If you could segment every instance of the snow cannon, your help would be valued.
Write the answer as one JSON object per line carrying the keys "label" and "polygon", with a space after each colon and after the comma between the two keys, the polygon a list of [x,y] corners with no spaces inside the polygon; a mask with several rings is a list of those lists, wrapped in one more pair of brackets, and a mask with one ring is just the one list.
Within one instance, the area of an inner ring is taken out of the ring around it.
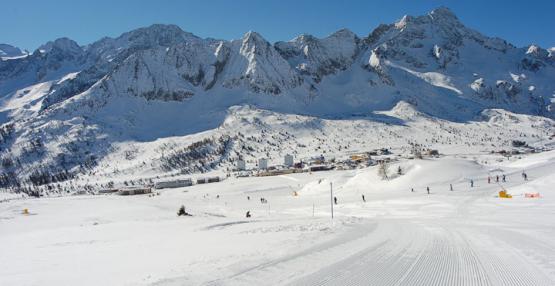
{"label": "snow cannon", "polygon": [[499,198],[512,198],[512,195],[508,194],[506,190],[501,190],[503,191],[499,191]]}

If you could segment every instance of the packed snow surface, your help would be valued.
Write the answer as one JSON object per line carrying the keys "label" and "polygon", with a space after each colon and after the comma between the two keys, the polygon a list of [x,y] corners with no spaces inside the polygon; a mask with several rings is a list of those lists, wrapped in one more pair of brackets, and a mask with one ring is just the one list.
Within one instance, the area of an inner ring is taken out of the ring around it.
{"label": "packed snow surface", "polygon": [[[269,177],[229,178],[223,182],[161,191],[157,196],[86,195],[36,199],[18,199],[15,194],[0,193],[0,285],[265,285],[340,285],[555,285],[555,172],[555,150],[510,160],[493,155],[448,156],[421,160],[401,160],[391,164],[392,175],[388,181],[378,178],[376,166],[354,170],[306,173]],[[330,218],[330,182],[338,202],[334,207],[334,219]],[[192,217],[178,217],[175,212],[183,204]],[[503,188],[513,195],[513,199],[500,199],[496,193]],[[495,176],[504,174],[508,181],[495,183]],[[541,198],[525,198],[525,193],[540,193]],[[520,174],[523,170],[529,175],[526,182]],[[21,214],[24,208],[30,210],[28,215]],[[252,218],[244,218],[247,211],[251,212]],[[398,165],[404,171],[397,176]],[[265,198],[269,203],[262,204],[260,198]],[[488,185],[487,176],[493,177]]]}

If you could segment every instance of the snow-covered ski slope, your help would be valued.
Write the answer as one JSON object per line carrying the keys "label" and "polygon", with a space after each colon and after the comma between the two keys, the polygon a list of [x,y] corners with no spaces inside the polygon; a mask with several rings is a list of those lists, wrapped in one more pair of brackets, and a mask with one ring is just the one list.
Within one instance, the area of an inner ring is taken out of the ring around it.
{"label": "snow-covered ski slope", "polygon": [[[354,170],[306,173],[271,177],[231,178],[223,182],[161,191],[159,196],[71,196],[35,199],[13,199],[13,194],[1,196],[11,199],[0,204],[0,285],[555,285],[555,150],[508,161],[494,155],[448,156],[436,159],[402,160],[390,166],[391,171],[401,165],[403,176],[393,175],[386,181],[379,179],[376,167]],[[334,208],[335,219],[330,220],[330,181],[339,203]],[[183,204],[193,217],[176,217],[177,208]],[[502,186],[513,196],[512,200],[495,197]],[[539,192],[542,198],[524,198],[526,192]],[[495,176],[506,174],[507,182],[495,183]],[[529,181],[522,180],[521,171],[527,171]],[[20,214],[24,208],[29,209],[30,215]],[[490,185],[487,181],[487,175],[494,177]],[[246,211],[253,213],[251,218],[245,218]],[[262,197],[267,199],[267,205],[260,202]],[[474,180],[474,187],[470,188],[470,179]],[[426,187],[430,187],[431,194],[426,194]]]}

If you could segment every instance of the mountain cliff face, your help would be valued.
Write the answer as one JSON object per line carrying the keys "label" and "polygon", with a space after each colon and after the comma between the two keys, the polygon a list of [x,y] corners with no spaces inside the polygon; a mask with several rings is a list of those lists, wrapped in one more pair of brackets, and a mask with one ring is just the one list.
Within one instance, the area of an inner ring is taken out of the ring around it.
{"label": "mountain cliff face", "polygon": [[279,42],[274,45],[283,57],[302,75],[308,75],[312,77],[313,81],[317,83],[321,81],[324,76],[340,71],[345,70],[352,65],[359,51],[359,38],[349,30],[344,29],[334,33],[326,38],[320,39],[314,37],[310,35],[302,35],[289,42]]}
{"label": "mountain cliff face", "polygon": [[105,38],[86,46],[81,46],[69,39],[63,38],[47,43],[28,56],[0,60],[0,156],[9,162],[0,167],[1,172],[25,180],[35,173],[47,170],[64,178],[93,169],[98,159],[109,154],[114,142],[138,141],[149,142],[161,138],[190,134],[218,127],[224,122],[229,107],[236,105],[250,105],[279,112],[309,115],[324,118],[346,118],[353,115],[370,117],[374,111],[391,109],[404,101],[423,114],[449,121],[464,122],[481,117],[484,110],[497,108],[523,114],[555,118],[555,60],[553,52],[534,45],[519,49],[501,39],[488,37],[464,26],[450,10],[439,8],[422,17],[405,16],[396,23],[380,25],[366,37],[360,37],[345,28],[324,38],[302,35],[290,41],[271,44],[256,32],[247,32],[242,39],[230,41],[200,38],[173,25],[155,25],[125,33],[116,38]]}

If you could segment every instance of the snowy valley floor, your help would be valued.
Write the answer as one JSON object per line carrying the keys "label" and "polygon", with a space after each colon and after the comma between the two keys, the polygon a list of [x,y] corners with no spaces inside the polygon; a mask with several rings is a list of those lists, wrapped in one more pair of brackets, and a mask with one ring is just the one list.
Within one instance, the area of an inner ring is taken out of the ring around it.
{"label": "snowy valley floor", "polygon": [[[320,172],[261,178],[234,178],[218,183],[161,191],[159,196],[78,196],[38,199],[16,199],[0,203],[0,285],[555,285],[555,151],[527,156],[517,161],[496,163],[485,156],[474,159],[451,156],[437,159],[400,161],[405,174],[385,181],[378,179],[376,167],[347,171]],[[501,183],[514,198],[510,199],[496,198],[500,185],[486,182],[488,174],[494,176],[507,174],[507,183]],[[338,199],[334,220],[330,219],[330,181]],[[182,203],[194,217],[177,217],[176,212]],[[539,192],[542,198],[524,198],[527,192]],[[520,175],[524,169],[530,176],[526,183]],[[244,218],[247,210],[252,212],[253,218]],[[30,215],[22,215],[23,208],[29,208]],[[470,188],[469,179],[475,180],[475,188]],[[268,204],[261,204],[260,197],[268,199]],[[361,202],[364,193],[367,203]],[[426,194],[427,185],[432,193]]]}

